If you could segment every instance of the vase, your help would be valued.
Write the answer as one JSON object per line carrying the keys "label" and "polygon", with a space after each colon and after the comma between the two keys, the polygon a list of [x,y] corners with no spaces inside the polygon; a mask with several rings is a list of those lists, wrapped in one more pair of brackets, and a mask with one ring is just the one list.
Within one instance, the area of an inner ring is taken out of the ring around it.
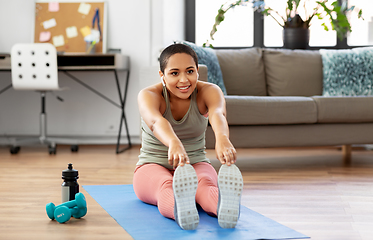
{"label": "vase", "polygon": [[283,31],[283,47],[287,49],[308,49],[309,47],[309,29],[301,28],[284,28]]}

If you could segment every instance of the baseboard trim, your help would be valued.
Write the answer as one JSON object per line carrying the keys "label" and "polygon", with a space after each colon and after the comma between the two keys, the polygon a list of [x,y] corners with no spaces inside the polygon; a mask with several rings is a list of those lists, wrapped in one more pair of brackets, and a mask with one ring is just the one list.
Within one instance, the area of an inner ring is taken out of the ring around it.
{"label": "baseboard trim", "polygon": [[[54,138],[63,138],[72,139],[76,140],[77,144],[86,145],[108,145],[117,144],[117,136],[84,136],[64,135],[51,135],[47,137]],[[6,136],[2,135],[4,136],[0,136],[0,145],[11,145],[15,140],[16,139],[37,138],[39,136],[35,135],[16,135]],[[132,145],[133,144],[141,144],[141,141],[139,136],[130,136]],[[121,139],[120,144],[123,145],[128,144],[127,137],[128,136],[122,136]]]}

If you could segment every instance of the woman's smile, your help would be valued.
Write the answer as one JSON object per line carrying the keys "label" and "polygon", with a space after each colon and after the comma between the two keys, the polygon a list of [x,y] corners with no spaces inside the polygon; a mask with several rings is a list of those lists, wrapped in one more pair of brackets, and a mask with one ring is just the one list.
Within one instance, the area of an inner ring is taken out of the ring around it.
{"label": "woman's smile", "polygon": [[175,88],[177,88],[181,91],[179,92],[186,93],[189,91],[189,90],[191,86],[192,85],[188,85],[186,86],[178,86]]}

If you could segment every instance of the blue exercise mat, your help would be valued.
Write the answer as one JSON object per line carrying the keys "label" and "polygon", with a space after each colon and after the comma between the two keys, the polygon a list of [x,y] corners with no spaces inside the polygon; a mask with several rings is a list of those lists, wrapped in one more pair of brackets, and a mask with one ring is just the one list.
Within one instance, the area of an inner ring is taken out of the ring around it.
{"label": "blue exercise mat", "polygon": [[201,209],[199,209],[200,222],[196,230],[182,230],[174,220],[163,217],[159,212],[157,207],[144,203],[138,199],[134,192],[132,185],[92,185],[83,187],[121,226],[135,239],[160,239],[164,240],[169,239],[238,239],[289,239],[310,238],[304,235],[241,205],[241,209],[239,221],[234,229],[224,229],[219,226],[217,218],[209,216]]}

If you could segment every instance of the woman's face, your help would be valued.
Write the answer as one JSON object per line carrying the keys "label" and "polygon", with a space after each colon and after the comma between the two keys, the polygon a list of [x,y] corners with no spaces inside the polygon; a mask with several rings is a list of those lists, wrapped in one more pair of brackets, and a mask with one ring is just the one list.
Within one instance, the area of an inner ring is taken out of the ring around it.
{"label": "woman's face", "polygon": [[196,65],[192,57],[185,53],[176,53],[170,57],[166,66],[164,70],[164,75],[160,72],[161,78],[163,75],[163,80],[166,84],[167,89],[175,96],[182,99],[186,99],[190,97],[194,90],[197,84],[198,74],[198,70]]}

